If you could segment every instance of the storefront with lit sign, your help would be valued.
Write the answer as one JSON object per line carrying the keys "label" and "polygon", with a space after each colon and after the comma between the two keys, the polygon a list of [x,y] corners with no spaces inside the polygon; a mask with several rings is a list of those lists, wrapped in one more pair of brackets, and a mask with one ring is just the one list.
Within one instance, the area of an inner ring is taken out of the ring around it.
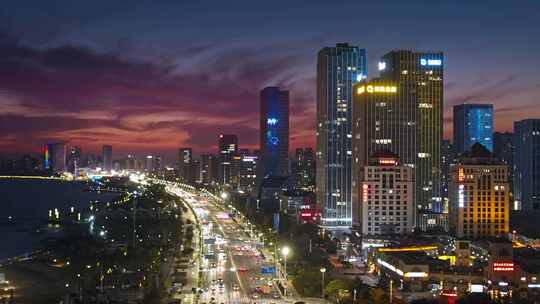
{"label": "storefront with lit sign", "polygon": [[514,270],[514,263],[512,262],[494,262],[493,265],[493,271],[496,272],[513,272]]}
{"label": "storefront with lit sign", "polygon": [[396,253],[385,253],[380,255],[376,260],[377,264],[377,268],[382,276],[387,279],[393,279],[396,284],[396,288],[402,289],[406,291],[422,291],[426,289],[429,278],[429,265],[422,262],[422,259],[418,260],[410,254]]}

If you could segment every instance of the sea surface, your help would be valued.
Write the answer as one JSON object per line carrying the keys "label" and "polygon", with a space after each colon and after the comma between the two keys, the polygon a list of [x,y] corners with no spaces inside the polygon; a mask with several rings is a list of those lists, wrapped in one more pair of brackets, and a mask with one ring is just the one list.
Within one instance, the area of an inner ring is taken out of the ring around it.
{"label": "sea surface", "polygon": [[42,239],[55,232],[50,230],[44,233],[33,233],[34,228],[41,226],[48,217],[49,210],[57,208],[61,214],[67,213],[72,206],[77,212],[81,212],[88,208],[90,201],[97,201],[106,202],[119,195],[114,193],[101,193],[86,191],[87,184],[80,182],[72,182],[49,180],[24,180],[18,179],[14,180],[0,179],[0,261],[7,258],[24,254],[39,248],[40,243]]}

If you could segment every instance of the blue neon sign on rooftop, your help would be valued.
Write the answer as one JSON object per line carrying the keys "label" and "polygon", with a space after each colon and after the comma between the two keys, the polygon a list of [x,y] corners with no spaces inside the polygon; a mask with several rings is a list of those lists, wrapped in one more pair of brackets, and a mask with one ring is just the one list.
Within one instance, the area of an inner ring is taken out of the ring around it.
{"label": "blue neon sign on rooftop", "polygon": [[433,59],[421,58],[420,60],[420,64],[423,66],[441,66],[442,64],[442,60],[440,59]]}

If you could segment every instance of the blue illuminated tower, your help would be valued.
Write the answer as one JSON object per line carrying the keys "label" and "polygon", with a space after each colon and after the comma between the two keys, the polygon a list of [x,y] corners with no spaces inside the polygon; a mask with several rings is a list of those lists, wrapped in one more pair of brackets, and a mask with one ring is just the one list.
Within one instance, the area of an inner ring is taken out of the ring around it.
{"label": "blue illuminated tower", "polygon": [[453,120],[454,122],[453,140],[454,154],[458,155],[466,151],[470,151],[471,147],[478,142],[491,152],[493,152],[493,106],[490,104],[462,104],[454,106]]}
{"label": "blue illuminated tower", "polygon": [[329,228],[348,228],[352,227],[353,209],[353,194],[356,190],[352,182],[353,159],[352,152],[352,141],[353,85],[364,80],[367,75],[366,50],[346,43],[340,43],[335,46],[322,48],[317,54],[317,121],[316,132],[317,140],[316,163],[316,188],[317,202],[323,212],[322,224]]}
{"label": "blue illuminated tower", "polygon": [[268,177],[284,177],[289,175],[288,153],[289,147],[289,91],[282,90],[278,87],[265,87],[260,94],[260,159],[258,167],[258,180]]}

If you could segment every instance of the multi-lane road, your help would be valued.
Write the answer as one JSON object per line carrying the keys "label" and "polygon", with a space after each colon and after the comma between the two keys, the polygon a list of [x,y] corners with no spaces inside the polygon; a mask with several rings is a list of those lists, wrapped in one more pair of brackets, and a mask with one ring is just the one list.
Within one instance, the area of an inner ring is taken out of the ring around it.
{"label": "multi-lane road", "polygon": [[276,275],[271,273],[263,274],[262,268],[272,271],[274,264],[272,257],[263,255],[258,239],[243,228],[238,221],[232,218],[227,211],[211,202],[205,197],[193,192],[187,192],[175,187],[169,187],[169,191],[179,196],[194,209],[202,229],[203,247],[201,263],[200,289],[198,303],[258,303],[263,304],[276,303],[290,303],[292,299],[285,300],[276,285]]}

